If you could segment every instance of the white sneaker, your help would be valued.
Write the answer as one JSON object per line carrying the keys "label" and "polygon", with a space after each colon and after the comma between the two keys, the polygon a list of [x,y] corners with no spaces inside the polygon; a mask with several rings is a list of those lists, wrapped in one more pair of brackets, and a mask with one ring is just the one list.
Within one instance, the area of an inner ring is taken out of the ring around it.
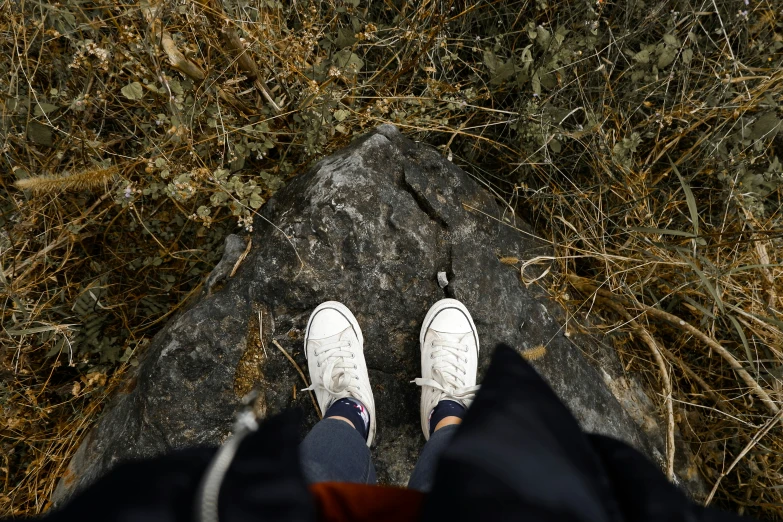
{"label": "white sneaker", "polygon": [[329,301],[321,304],[314,310],[309,319],[305,335],[305,352],[308,363],[311,386],[302,391],[313,390],[321,411],[325,414],[330,405],[337,400],[350,397],[358,400],[367,408],[370,418],[367,442],[368,448],[372,444],[376,429],[376,424],[374,400],[363,353],[363,335],[355,317],[345,305],[334,301]]}
{"label": "white sneaker", "polygon": [[466,307],[460,302],[454,299],[443,299],[434,304],[427,313],[420,334],[422,377],[412,381],[422,387],[421,404],[421,426],[427,441],[430,436],[429,420],[432,411],[441,400],[452,400],[468,408],[472,402],[479,387],[476,383],[478,361],[479,343],[477,332],[471,316]]}

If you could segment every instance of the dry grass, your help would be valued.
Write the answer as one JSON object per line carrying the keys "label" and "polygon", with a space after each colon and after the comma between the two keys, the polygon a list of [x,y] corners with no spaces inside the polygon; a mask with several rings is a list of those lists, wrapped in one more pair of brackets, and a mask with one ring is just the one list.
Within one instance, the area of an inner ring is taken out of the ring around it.
{"label": "dry grass", "polygon": [[[380,123],[394,123],[411,136],[433,144],[529,221],[555,245],[555,257],[535,261],[552,268],[540,281],[577,316],[592,315],[596,333],[613,338],[629,371],[640,372],[659,395],[663,422],[668,408],[681,433],[691,444],[719,505],[758,516],[783,515],[781,429],[773,420],[781,398],[783,320],[780,316],[781,169],[780,104],[783,93],[783,14],[773,1],[663,1],[647,5],[635,2],[519,1],[376,2],[337,0],[283,4],[267,0],[156,1],[146,4],[92,1],[36,4],[6,0],[0,6],[0,99],[3,174],[0,178],[0,284],[2,288],[2,496],[0,515],[39,514],[80,438],[92,424],[113,384],[170,314],[198,289],[203,276],[219,257],[221,240],[237,225],[250,229],[254,211],[287,179],[309,163]],[[611,303],[620,303],[630,316],[618,315]]]}
{"label": "dry grass", "polygon": [[40,176],[20,179],[15,182],[16,188],[22,190],[28,190],[36,195],[56,193],[60,191],[69,191],[92,190],[103,187],[107,188],[116,171],[116,167],[102,168],[99,167],[83,171],[78,173],[65,176]]}

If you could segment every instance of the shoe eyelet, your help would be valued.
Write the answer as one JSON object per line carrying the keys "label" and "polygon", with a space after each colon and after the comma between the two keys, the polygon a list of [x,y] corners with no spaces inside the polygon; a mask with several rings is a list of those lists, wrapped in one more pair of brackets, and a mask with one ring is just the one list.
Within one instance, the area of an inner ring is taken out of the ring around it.
{"label": "shoe eyelet", "polygon": [[434,359],[434,354],[431,354],[430,357],[432,359]]}
{"label": "shoe eyelet", "polygon": [[354,369],[358,369],[358,366],[356,365],[354,365]]}
{"label": "shoe eyelet", "polygon": [[355,353],[352,353],[351,357],[354,358],[355,358]]}
{"label": "shoe eyelet", "polygon": [[321,367],[321,363],[319,363],[321,362],[317,363],[317,367]]}

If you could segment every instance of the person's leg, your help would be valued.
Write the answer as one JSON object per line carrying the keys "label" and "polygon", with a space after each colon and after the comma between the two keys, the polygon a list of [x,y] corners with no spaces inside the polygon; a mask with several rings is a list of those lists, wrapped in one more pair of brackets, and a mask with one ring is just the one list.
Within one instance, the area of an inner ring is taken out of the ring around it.
{"label": "person's leg", "polygon": [[300,446],[301,463],[306,479],[311,483],[329,481],[376,483],[376,477],[369,450],[373,440],[376,426],[374,401],[363,353],[363,337],[356,319],[347,307],[338,302],[327,302],[318,306],[311,315],[305,335],[305,349],[312,385],[307,389],[315,392],[319,406],[324,413],[324,419],[315,425]]}
{"label": "person's leg", "polygon": [[439,458],[448,445],[477,391],[476,380],[478,360],[479,340],[472,318],[464,305],[455,299],[445,299],[436,303],[427,313],[420,334],[422,377],[414,382],[422,386],[421,407],[421,426],[427,440],[407,487],[425,492],[430,490]]}
{"label": "person's leg", "polygon": [[456,424],[451,424],[434,432],[423,448],[421,452],[413,472],[409,480],[408,488],[424,492],[430,491],[432,486],[433,480],[435,475],[436,465],[441,455],[447,447],[451,439],[458,427]]}
{"label": "person's leg", "polygon": [[300,445],[300,461],[307,483],[327,482],[332,481],[374,484],[377,480],[369,449],[360,433],[349,423],[333,418],[326,418],[316,424]]}

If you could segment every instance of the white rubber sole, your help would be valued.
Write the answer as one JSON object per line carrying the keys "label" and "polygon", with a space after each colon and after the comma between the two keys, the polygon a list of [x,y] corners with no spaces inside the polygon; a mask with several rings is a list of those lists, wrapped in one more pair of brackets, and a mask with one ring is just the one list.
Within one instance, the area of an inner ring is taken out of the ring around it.
{"label": "white rubber sole", "polygon": [[430,308],[425,317],[420,333],[420,349],[424,342],[425,334],[436,315],[444,309],[453,308],[460,310],[468,319],[473,332],[474,338],[476,343],[477,355],[480,350],[480,348],[477,330],[471,315],[463,303],[455,299],[446,298],[438,301]]}

